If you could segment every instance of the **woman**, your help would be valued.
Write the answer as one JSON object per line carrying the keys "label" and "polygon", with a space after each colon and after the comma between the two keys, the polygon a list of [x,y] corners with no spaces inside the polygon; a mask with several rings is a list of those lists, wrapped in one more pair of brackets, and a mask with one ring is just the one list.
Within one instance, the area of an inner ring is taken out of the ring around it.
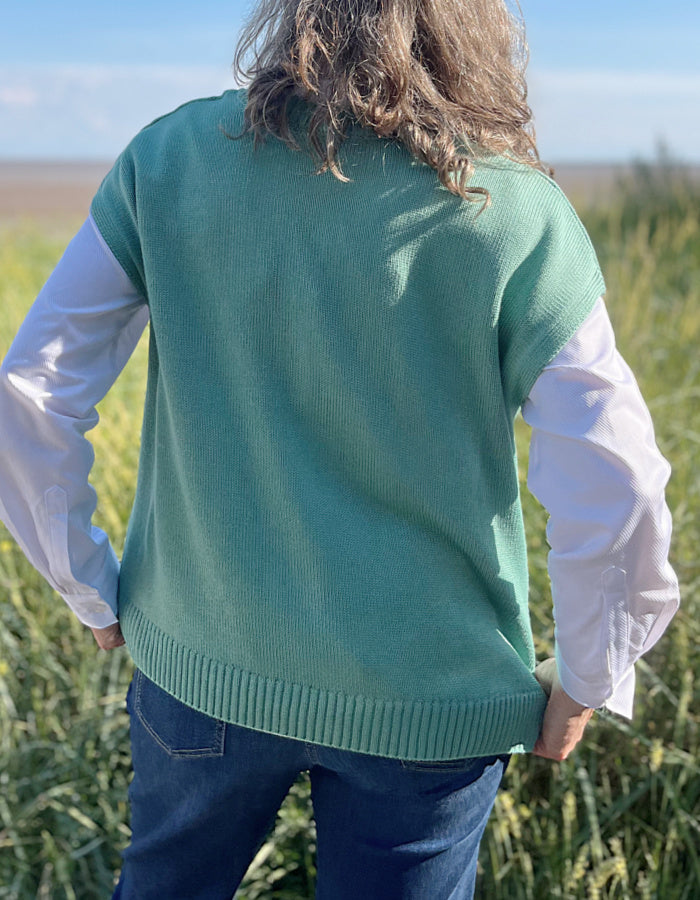
{"label": "woman", "polygon": [[[125,641],[137,667],[129,693],[134,773],[130,794],[133,833],[115,898],[230,898],[298,773],[309,769],[318,834],[318,898],[464,898],[473,896],[478,847],[509,753],[528,751],[562,759],[575,747],[595,706],[631,715],[634,660],[658,638],[677,606],[677,581],[667,562],[670,524],[662,493],[669,474],[632,376],[615,350],[595,254],[581,224],[540,163],[529,125],[519,24],[502,2],[451,0],[266,0],[255,11],[238,48],[239,69],[247,65],[248,88],[186,105],[148,126],[132,141],[98,191],[88,219],[39,297],[3,365],[2,403],[5,420],[2,514],[35,563],[107,649]],[[92,457],[82,434],[95,423],[94,407],[128,358],[148,318],[151,325],[149,375],[137,493],[121,567],[103,534],[89,524],[95,501],[87,479]],[[529,484],[552,514],[549,531],[558,656],[536,669],[527,605],[527,568],[512,424],[519,409],[533,427]]]}

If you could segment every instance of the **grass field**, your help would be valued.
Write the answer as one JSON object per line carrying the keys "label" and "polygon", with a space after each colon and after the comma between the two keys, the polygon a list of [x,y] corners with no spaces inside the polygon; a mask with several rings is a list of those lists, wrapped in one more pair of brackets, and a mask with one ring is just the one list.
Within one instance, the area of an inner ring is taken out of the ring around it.
{"label": "grass field", "polygon": [[[592,208],[577,204],[599,253],[608,285],[608,302],[621,350],[635,371],[654,418],[658,441],[674,470],[667,496],[676,520],[672,559],[682,584],[683,607],[664,638],[638,667],[638,702],[634,722],[598,715],[582,747],[564,764],[524,756],[513,760],[482,846],[479,896],[491,900],[547,900],[551,898],[695,900],[700,897],[699,610],[700,482],[695,465],[700,436],[700,189],[667,168],[639,168],[608,202]],[[91,636],[29,566],[5,530],[0,531],[0,898],[108,898],[122,848],[128,840],[126,793],[129,777],[128,723],[123,701],[132,668],[126,651],[98,652]],[[143,344],[99,410],[103,421],[92,434],[97,456],[93,476],[101,497],[96,519],[120,550],[133,494],[144,375],[145,351]],[[313,825],[309,817],[307,784],[301,780],[282,808],[275,834],[259,854],[238,897],[300,900],[314,896]],[[46,227],[31,224],[6,226],[0,236],[0,355],[4,354],[20,321],[78,223],[68,221]],[[545,514],[525,491],[524,502],[531,554],[531,605],[538,655],[550,655],[552,628],[544,535]],[[528,437],[522,428],[518,434],[524,451]]]}

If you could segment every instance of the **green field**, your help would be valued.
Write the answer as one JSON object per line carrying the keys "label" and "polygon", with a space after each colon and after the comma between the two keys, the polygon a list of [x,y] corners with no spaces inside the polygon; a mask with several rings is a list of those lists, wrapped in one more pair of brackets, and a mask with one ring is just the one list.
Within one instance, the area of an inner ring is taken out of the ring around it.
{"label": "green field", "polygon": [[[608,303],[622,353],[634,369],[654,417],[659,445],[674,467],[667,497],[676,521],[672,559],[682,585],[683,607],[660,643],[638,666],[638,701],[633,723],[611,716],[596,716],[584,743],[571,759],[559,764],[528,756],[513,760],[482,847],[479,897],[508,900],[563,898],[647,898],[697,900],[700,896],[700,666],[697,649],[700,632],[700,478],[695,467],[700,439],[700,187],[667,167],[638,168],[629,181],[595,209],[577,204],[598,251],[608,286]],[[132,667],[126,651],[99,652],[91,635],[31,568],[5,530],[0,529],[0,898],[107,898],[129,835],[126,798],[129,775],[128,721],[123,702]],[[101,498],[96,518],[120,552],[134,488],[145,364],[143,343],[100,409],[102,421],[91,435],[97,451],[93,479]],[[0,357],[5,352],[20,321],[79,222],[28,224],[0,227]],[[239,898],[313,898],[313,825],[309,819],[307,784],[300,780],[281,811],[276,832],[259,853]],[[551,655],[552,620],[546,568],[545,515],[524,490],[525,513],[531,552],[531,605],[538,655]],[[522,461],[528,437],[521,427]]]}

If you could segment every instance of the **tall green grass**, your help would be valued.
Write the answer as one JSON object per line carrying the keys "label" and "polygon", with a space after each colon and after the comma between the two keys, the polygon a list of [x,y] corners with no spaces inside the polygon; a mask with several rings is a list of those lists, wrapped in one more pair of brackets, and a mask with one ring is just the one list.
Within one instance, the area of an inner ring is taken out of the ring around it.
{"label": "tall green grass", "polygon": [[[608,286],[608,303],[622,352],[633,367],[654,416],[658,442],[675,469],[667,494],[675,519],[673,561],[682,584],[684,606],[665,637],[638,667],[638,701],[634,722],[598,715],[574,757],[560,764],[523,756],[512,762],[482,846],[479,896],[496,900],[546,900],[550,898],[627,898],[689,900],[700,897],[700,784],[698,695],[700,618],[698,607],[700,484],[695,468],[700,438],[700,188],[668,167],[641,168],[600,208],[577,203],[601,258]],[[123,701],[132,667],[125,651],[99,652],[91,636],[29,566],[4,529],[0,539],[0,898],[104,898],[110,895],[121,849],[129,837],[126,795],[129,778],[128,723]],[[143,344],[100,408],[102,422],[92,434],[97,456],[93,477],[101,499],[95,520],[108,530],[119,552],[133,495],[145,364]],[[281,809],[275,834],[257,856],[239,897],[300,900],[314,896],[314,830],[309,814],[307,779],[301,779]],[[57,229],[31,225],[5,227],[0,237],[0,355],[4,353],[27,309],[78,222]],[[546,572],[545,514],[524,490],[525,513],[531,552],[531,604],[538,654],[551,655],[552,620]],[[518,435],[524,461],[527,433],[521,422]]]}

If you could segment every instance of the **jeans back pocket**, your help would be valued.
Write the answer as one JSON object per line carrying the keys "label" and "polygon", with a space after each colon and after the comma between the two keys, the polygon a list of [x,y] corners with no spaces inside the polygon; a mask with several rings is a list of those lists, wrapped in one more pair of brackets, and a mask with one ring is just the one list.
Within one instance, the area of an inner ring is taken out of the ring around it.
{"label": "jeans back pocket", "polygon": [[134,672],[132,684],[133,694],[132,700],[134,714],[156,743],[172,757],[198,758],[223,756],[224,750],[225,722],[218,720],[188,706],[162,689],[148,678],[137,668]]}

